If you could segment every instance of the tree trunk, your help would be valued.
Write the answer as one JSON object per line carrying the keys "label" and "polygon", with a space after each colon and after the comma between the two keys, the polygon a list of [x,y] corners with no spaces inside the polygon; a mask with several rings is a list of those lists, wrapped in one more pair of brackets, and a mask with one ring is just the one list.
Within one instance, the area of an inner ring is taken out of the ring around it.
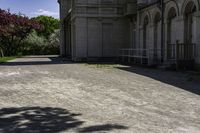
{"label": "tree trunk", "polygon": [[1,57],[4,57],[4,53],[2,48],[0,48],[0,53]]}

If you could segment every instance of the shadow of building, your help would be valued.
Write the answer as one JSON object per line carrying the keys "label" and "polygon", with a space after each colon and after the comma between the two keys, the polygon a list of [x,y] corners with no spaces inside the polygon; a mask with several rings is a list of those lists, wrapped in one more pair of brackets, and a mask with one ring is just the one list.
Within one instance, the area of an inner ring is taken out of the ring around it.
{"label": "shadow of building", "polygon": [[199,83],[194,82],[190,81],[188,81],[187,76],[189,74],[183,73],[166,71],[162,71],[155,69],[144,68],[136,67],[117,67],[118,69],[130,72],[136,74],[151,78],[155,80],[159,81],[163,83],[168,84],[173,86],[190,92],[195,94],[200,95],[200,87]]}

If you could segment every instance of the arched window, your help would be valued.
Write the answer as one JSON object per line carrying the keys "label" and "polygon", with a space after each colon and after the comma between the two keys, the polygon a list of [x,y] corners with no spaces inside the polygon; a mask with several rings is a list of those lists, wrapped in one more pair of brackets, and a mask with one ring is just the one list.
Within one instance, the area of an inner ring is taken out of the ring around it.
{"label": "arched window", "polygon": [[174,18],[177,16],[176,11],[174,7],[173,7],[169,10],[167,18],[167,42],[170,43],[175,43],[172,37],[174,36],[174,31],[173,33],[174,25]]}
{"label": "arched window", "polygon": [[168,10],[167,19],[167,57],[168,59],[175,58],[175,45],[174,45],[176,42],[176,28],[177,30],[176,25],[175,18],[177,15],[176,11],[174,7],[171,7],[169,11]]}
{"label": "arched window", "polygon": [[185,39],[185,43],[192,43],[193,35],[193,15],[195,11],[196,13],[196,6],[194,2],[192,1],[190,1],[186,6],[184,12],[184,19],[185,17],[184,22],[185,23],[184,27],[185,31],[184,29],[185,37],[184,37]]}

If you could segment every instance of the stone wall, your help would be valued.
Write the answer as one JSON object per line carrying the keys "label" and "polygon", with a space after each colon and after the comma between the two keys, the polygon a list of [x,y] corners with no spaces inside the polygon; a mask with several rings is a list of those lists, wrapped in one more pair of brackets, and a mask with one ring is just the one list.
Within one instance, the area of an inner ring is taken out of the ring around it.
{"label": "stone wall", "polygon": [[[198,53],[198,57],[196,58],[196,62],[200,64],[200,35],[199,31],[200,31],[199,27],[200,27],[199,6],[199,0],[177,0],[175,1],[165,0],[164,29],[164,41],[165,47],[164,45],[165,51],[165,61],[167,58],[167,53],[166,48],[167,50],[167,44],[170,43],[175,44],[177,40],[180,43],[185,43],[188,35],[187,35],[185,23],[186,23],[186,13],[184,12],[190,12],[185,10],[190,10],[189,4],[190,4],[196,8],[191,10],[195,10],[192,14],[192,22],[191,35],[189,36],[192,36],[191,43],[195,43],[197,45]],[[155,22],[156,14],[160,14],[161,16],[161,12],[159,8],[159,2],[158,4],[154,4],[146,7],[139,10],[137,14],[138,15],[138,19],[137,24],[138,22],[139,27],[137,27],[139,38],[138,36],[139,41],[138,44],[139,42],[138,48],[142,48],[144,44],[144,22],[146,20],[148,20],[148,22],[146,30],[146,42],[148,46],[146,47],[150,48],[148,49],[155,48],[155,42],[157,41],[158,46],[158,50],[160,47],[160,43],[161,45],[160,38],[160,33],[157,34],[157,37],[155,37],[155,26],[156,26]],[[160,21],[159,21],[157,29],[159,31],[161,31],[160,26],[161,28],[161,24]]]}
{"label": "stone wall", "polygon": [[[66,23],[71,23],[70,38],[71,42],[67,42],[69,36],[65,33],[69,32],[69,28],[66,30],[61,30],[62,35],[61,53],[67,53],[66,49],[71,45],[71,54],[73,60],[79,60],[83,58],[117,57],[119,52],[119,48],[126,48],[130,47],[130,41],[131,43],[130,34],[130,29],[129,18],[124,18],[124,14],[125,0],[112,0],[108,1],[92,0],[94,1],[88,0],[77,0],[72,2],[66,1],[60,1],[65,3],[61,4],[61,17],[63,21],[62,25],[62,29],[64,29],[64,25],[66,28]],[[69,7],[68,3],[71,3],[71,7]]]}
{"label": "stone wall", "polygon": [[[159,1],[155,0],[142,1],[145,3],[140,8],[136,6],[137,0],[60,0],[61,24],[62,29],[61,32],[61,54],[67,53],[67,48],[70,49],[73,60],[79,60],[79,58],[102,57],[114,57],[118,56],[118,50],[121,48],[153,49],[157,49],[158,56],[161,56],[161,19],[160,21],[161,14]],[[200,64],[200,21],[199,0],[178,0],[174,1],[170,0],[165,0],[164,27],[164,47],[165,51],[164,56],[167,61],[167,48],[169,43],[175,43],[179,40],[179,43],[185,43],[186,40],[190,40],[197,45],[198,57],[196,57],[196,62]],[[189,32],[186,32],[186,17],[188,12],[192,12],[192,22],[190,30],[192,38],[188,37]],[[66,22],[71,24],[66,31],[63,30]],[[71,35],[69,40],[65,32],[70,32]],[[149,55],[153,57],[153,55]]]}

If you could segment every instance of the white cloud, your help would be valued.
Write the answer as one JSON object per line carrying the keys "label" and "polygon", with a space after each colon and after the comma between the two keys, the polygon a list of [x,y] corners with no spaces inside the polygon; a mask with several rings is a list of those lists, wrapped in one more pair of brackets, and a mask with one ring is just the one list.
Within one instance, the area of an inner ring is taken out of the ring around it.
{"label": "white cloud", "polygon": [[42,9],[40,9],[38,10],[32,14],[39,16],[39,15],[52,16],[58,18],[59,17],[59,13],[57,12],[50,11]]}

